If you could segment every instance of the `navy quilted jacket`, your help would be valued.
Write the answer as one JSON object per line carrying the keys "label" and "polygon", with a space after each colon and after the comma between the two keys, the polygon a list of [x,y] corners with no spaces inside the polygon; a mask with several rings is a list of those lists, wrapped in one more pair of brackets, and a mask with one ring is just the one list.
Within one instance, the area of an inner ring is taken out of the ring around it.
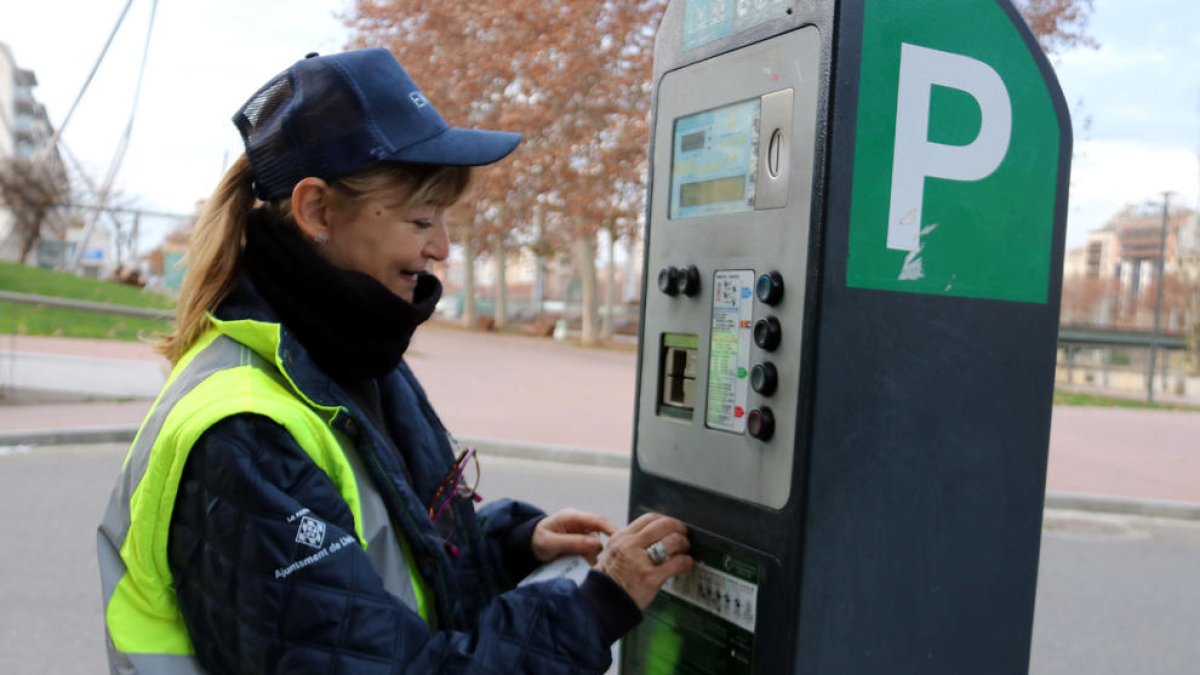
{"label": "navy quilted jacket", "polygon": [[[385,502],[393,523],[412,549],[412,559],[435,595],[434,628],[384,588],[379,575],[362,549],[354,545],[282,577],[268,572],[296,564],[295,526],[284,526],[284,517],[306,508],[328,525],[327,541],[355,532],[351,511],[333,484],[280,425],[250,413],[227,418],[211,427],[192,449],[181,481],[170,530],[169,559],[181,611],[200,662],[213,673],[603,673],[610,664],[610,645],[640,617],[631,600],[605,575],[592,571],[580,587],[566,580],[512,587],[533,566],[527,543],[541,512],[524,503],[502,500],[483,506],[476,515],[470,502],[458,504],[460,528],[453,537],[460,554],[452,556],[426,514],[427,505],[453,459],[447,435],[406,364],[377,382],[389,435],[381,434],[351,397],[313,365],[305,350],[284,328],[280,349],[290,354],[289,376],[317,403],[346,406],[356,423],[345,427]],[[270,311],[253,290],[244,284],[219,310],[221,318],[273,319]]]}

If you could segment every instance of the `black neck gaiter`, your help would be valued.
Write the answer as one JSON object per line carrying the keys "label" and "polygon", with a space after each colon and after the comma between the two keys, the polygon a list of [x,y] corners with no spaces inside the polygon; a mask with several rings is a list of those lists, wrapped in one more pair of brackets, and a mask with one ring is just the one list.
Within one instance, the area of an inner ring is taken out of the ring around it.
{"label": "black neck gaiter", "polygon": [[253,211],[248,223],[242,269],[290,332],[294,334],[320,368],[333,379],[345,382],[380,377],[398,366],[416,328],[431,316],[442,293],[441,284],[436,277],[424,274],[419,277],[412,304],[403,300],[369,275],[332,266],[303,240],[294,225],[260,207]]}

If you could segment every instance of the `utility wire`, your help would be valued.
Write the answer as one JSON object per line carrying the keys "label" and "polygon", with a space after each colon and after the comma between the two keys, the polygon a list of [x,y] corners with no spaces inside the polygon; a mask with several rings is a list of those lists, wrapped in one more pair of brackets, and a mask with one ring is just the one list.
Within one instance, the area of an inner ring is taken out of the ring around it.
{"label": "utility wire", "polygon": [[[105,206],[110,196],[113,184],[125,156],[132,134],[146,67],[155,21],[158,0],[152,0],[150,15],[131,108],[128,121],[97,197],[101,207]],[[76,271],[81,260],[89,238],[101,216],[97,211],[89,221],[74,252],[68,270]]]}
{"label": "utility wire", "polygon": [[63,132],[97,72],[110,47],[134,0],[128,0],[121,12],[117,20],[91,70],[64,119],[58,127],[46,145],[44,151],[55,148]]}

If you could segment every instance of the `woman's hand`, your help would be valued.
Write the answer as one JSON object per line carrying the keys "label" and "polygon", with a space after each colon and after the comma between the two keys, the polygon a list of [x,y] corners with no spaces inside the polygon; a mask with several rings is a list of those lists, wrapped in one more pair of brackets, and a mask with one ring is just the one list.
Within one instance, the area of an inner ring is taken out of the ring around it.
{"label": "woman's hand", "polygon": [[597,534],[601,533],[610,537],[616,530],[609,522],[600,516],[571,509],[564,509],[540,521],[533,532],[531,546],[534,556],[541,562],[549,562],[565,555],[579,555],[587,559],[590,565],[594,565],[603,545]]}
{"label": "woman's hand", "polygon": [[[692,570],[694,563],[692,557],[686,553],[690,550],[686,527],[681,521],[659,514],[649,513],[640,517],[610,538],[595,566],[597,570],[605,573],[624,589],[641,610],[645,610],[669,578]],[[654,564],[647,549],[656,542],[662,542],[667,558],[659,564]]]}

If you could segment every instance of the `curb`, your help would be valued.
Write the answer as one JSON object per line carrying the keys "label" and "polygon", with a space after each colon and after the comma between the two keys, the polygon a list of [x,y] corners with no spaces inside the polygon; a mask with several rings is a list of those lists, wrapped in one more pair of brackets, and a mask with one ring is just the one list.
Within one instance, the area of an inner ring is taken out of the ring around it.
{"label": "curb", "polygon": [[[1200,504],[1174,501],[1132,498],[1080,493],[1048,492],[1045,501],[1045,508],[1049,510],[1067,510],[1122,515],[1200,521]],[[629,469],[630,457],[624,453],[586,448],[519,442],[473,437],[459,437],[460,444],[473,446],[486,453],[496,457],[617,469]],[[39,430],[0,431],[0,447],[19,446],[80,445],[106,443],[131,443],[137,433],[138,425],[116,425],[114,426],[84,427],[56,430],[45,429]]]}
{"label": "curb", "polygon": [[172,309],[160,309],[103,303],[76,299],[6,291],[0,291],[0,300],[29,304],[34,304],[97,312],[164,320],[170,320],[175,318],[176,312]]}
{"label": "curb", "polygon": [[138,429],[138,425],[113,425],[111,426],[79,427],[56,429],[0,430],[0,446],[14,446],[75,445],[107,443],[132,443]]}
{"label": "curb", "polygon": [[1080,493],[1070,493],[1052,492],[1046,494],[1046,509],[1081,511],[1134,516],[1191,520],[1200,521],[1200,504],[1165,500],[1139,499]]}
{"label": "curb", "polygon": [[467,437],[458,437],[460,445],[473,446],[484,453],[503,458],[550,462],[629,470],[631,457],[626,453],[583,448],[507,441],[494,439]]}

